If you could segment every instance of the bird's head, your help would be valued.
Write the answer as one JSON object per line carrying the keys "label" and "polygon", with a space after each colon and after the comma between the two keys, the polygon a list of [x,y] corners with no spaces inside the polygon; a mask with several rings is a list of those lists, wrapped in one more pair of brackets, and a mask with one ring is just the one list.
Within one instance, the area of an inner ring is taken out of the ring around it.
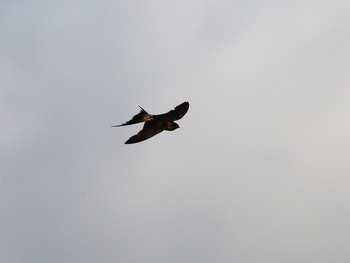
{"label": "bird's head", "polygon": [[174,129],[180,128],[178,124],[174,122],[170,122],[172,123],[168,123],[168,130],[171,131],[176,130]]}

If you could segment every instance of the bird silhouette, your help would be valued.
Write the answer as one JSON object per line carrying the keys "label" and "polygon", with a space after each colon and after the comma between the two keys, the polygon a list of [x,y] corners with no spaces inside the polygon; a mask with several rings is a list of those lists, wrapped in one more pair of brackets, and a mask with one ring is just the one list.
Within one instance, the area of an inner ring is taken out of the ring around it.
{"label": "bird silhouette", "polygon": [[150,138],[164,130],[172,131],[178,128],[180,128],[178,124],[173,121],[181,119],[187,112],[189,108],[189,102],[183,102],[183,103],[175,107],[175,109],[163,114],[156,115],[147,113],[140,105],[141,111],[137,114],[130,120],[124,123],[124,124],[112,126],[113,127],[119,127],[138,123],[145,122],[143,128],[140,132],[133,136],[128,139],[124,144],[131,144],[140,142]]}

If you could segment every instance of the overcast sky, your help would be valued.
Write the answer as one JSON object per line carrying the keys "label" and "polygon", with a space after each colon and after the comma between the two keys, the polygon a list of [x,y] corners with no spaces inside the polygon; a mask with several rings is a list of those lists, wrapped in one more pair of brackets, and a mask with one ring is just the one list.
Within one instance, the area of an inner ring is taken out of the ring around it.
{"label": "overcast sky", "polygon": [[[225,1],[221,0],[151,1],[86,0],[68,1],[5,1],[0,6],[0,263],[81,263],[112,262],[189,263],[238,262],[243,263],[350,262],[350,124],[350,2],[345,0],[261,1]],[[142,124],[119,128],[109,127],[128,120],[139,111],[138,104],[151,113],[165,113],[184,101],[190,101],[190,110],[178,123],[182,128],[172,132],[164,132],[140,144],[124,145],[125,141],[142,128]]]}

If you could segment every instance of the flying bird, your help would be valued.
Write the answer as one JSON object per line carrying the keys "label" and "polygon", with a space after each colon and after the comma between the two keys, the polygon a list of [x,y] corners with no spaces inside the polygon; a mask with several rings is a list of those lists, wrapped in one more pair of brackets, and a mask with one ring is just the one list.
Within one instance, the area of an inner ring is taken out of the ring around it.
{"label": "flying bird", "polygon": [[140,105],[141,111],[130,120],[124,123],[124,124],[112,126],[113,127],[119,127],[138,123],[145,122],[143,128],[140,132],[133,136],[128,139],[124,144],[131,144],[140,142],[150,138],[164,130],[172,131],[178,128],[180,128],[178,124],[173,121],[181,119],[187,112],[189,108],[189,102],[183,102],[183,103],[175,107],[175,109],[163,114],[156,115],[147,113]]}

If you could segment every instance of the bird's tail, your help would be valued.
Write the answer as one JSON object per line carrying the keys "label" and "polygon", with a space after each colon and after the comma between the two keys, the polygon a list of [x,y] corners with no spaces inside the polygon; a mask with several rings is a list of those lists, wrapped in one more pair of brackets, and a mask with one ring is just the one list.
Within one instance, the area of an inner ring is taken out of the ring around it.
{"label": "bird's tail", "polygon": [[139,106],[141,109],[141,111],[137,114],[130,120],[120,125],[111,126],[114,127],[118,127],[123,126],[130,125],[142,122],[144,122],[153,118],[153,115],[149,114],[140,106]]}

